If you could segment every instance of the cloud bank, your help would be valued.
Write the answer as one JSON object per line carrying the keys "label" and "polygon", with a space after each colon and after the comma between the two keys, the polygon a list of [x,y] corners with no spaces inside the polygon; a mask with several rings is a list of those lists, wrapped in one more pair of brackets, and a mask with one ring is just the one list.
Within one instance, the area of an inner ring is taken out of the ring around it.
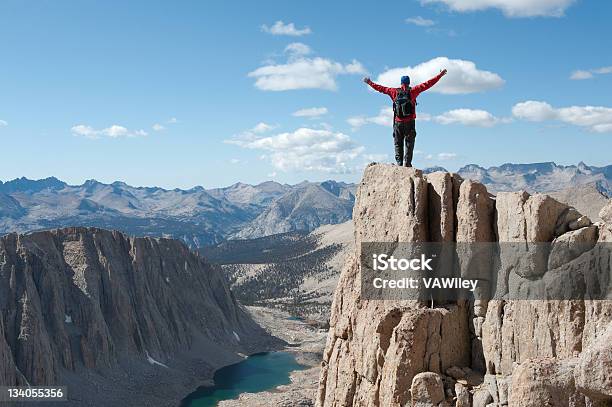
{"label": "cloud bank", "polygon": [[570,79],[575,80],[581,80],[592,79],[595,75],[599,75],[608,74],[612,73],[612,66],[608,66],[604,67],[587,70],[579,70],[573,71],[571,75],[570,74]]}
{"label": "cloud bank", "polygon": [[296,117],[307,117],[314,118],[322,116],[327,114],[329,110],[325,107],[313,107],[311,108],[307,108],[301,109],[293,113],[292,115]]}
{"label": "cloud bank", "polygon": [[560,17],[564,15],[566,9],[573,4],[576,0],[421,0],[421,4],[445,4],[450,10],[460,12],[467,12],[480,11],[493,8],[501,10],[507,17]]}
{"label": "cloud bank", "polygon": [[115,124],[103,129],[96,129],[88,125],[80,124],[71,127],[71,132],[73,135],[92,139],[98,139],[103,137],[116,138],[126,138],[147,136],[149,134],[142,129],[138,130],[131,130],[123,126]]}
{"label": "cloud bank", "polygon": [[546,102],[532,100],[515,104],[511,112],[516,118],[534,122],[541,122],[554,120],[573,125],[583,127],[592,132],[599,133],[612,133],[612,108],[597,106],[573,106],[560,108],[556,108]]}
{"label": "cloud bank", "polygon": [[274,35],[297,36],[301,36],[309,34],[313,31],[308,27],[305,27],[301,29],[295,27],[294,23],[289,23],[285,24],[283,21],[279,20],[274,23],[274,24],[270,26],[263,24],[260,29],[264,32]]}
{"label": "cloud bank", "polygon": [[448,69],[447,75],[443,78],[433,87],[428,91],[445,94],[464,94],[482,92],[498,88],[504,85],[505,81],[497,74],[489,71],[479,69],[474,62],[465,60],[455,59],[450,59],[446,57],[438,57],[412,67],[410,66],[390,69],[380,74],[375,82],[391,87],[398,86],[401,76],[406,75],[410,75],[413,86],[417,84],[425,81],[435,76],[443,69]]}
{"label": "cloud bank", "polygon": [[302,89],[312,89],[335,90],[338,88],[336,78],[340,75],[344,75],[365,74],[365,69],[358,61],[354,60],[348,64],[344,64],[333,61],[329,59],[318,57],[315,58],[295,57],[283,64],[272,64],[261,67],[249,73],[249,77],[255,78],[255,86],[261,90],[270,91],[282,91]]}
{"label": "cloud bank", "polygon": [[330,173],[347,173],[352,171],[354,166],[352,162],[363,153],[364,148],[353,141],[349,136],[342,133],[324,129],[300,128],[294,131],[273,135],[256,137],[251,139],[237,138],[226,140],[226,142],[246,149],[259,150],[264,153],[263,158],[267,160],[277,169],[283,171],[318,171]]}
{"label": "cloud bank", "polygon": [[405,19],[406,23],[422,27],[430,27],[436,24],[434,20],[424,18],[420,16],[416,16],[414,17],[410,17]]}

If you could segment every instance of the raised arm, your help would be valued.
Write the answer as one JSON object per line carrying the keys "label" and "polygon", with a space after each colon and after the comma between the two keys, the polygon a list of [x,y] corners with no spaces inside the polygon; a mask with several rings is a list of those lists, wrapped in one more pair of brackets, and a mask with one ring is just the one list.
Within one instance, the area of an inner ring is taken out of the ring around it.
{"label": "raised arm", "polygon": [[369,77],[364,77],[363,81],[375,90],[381,93],[383,93],[392,97],[396,90],[393,88],[386,87],[375,83],[371,81]]}
{"label": "raised arm", "polygon": [[433,86],[447,73],[447,69],[444,69],[436,76],[427,81],[417,85],[411,89],[416,93],[416,96],[422,92],[427,90]]}

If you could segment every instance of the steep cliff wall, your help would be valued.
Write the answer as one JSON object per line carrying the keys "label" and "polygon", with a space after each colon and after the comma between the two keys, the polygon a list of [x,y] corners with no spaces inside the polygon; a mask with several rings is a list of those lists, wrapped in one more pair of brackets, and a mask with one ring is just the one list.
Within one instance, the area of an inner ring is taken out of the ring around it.
{"label": "steep cliff wall", "polygon": [[76,405],[176,405],[178,400],[211,376],[214,368],[239,360],[238,353],[252,353],[276,344],[238,305],[219,272],[208,265],[182,243],[167,239],[131,238],[121,233],[89,228],[69,228],[25,235],[9,234],[0,239],[0,385],[68,385],[68,395]]}
{"label": "steep cliff wall", "polygon": [[[602,211],[601,217],[607,223],[594,225],[573,209],[545,195],[524,193],[501,193],[493,198],[483,185],[448,173],[422,174],[419,170],[376,164],[367,168],[357,192],[354,213],[356,253],[348,259],[335,293],[327,344],[322,367],[317,405],[322,406],[513,406],[605,406],[612,402],[612,369],[610,335],[612,328],[612,301],[570,300],[514,300],[508,297],[509,286],[531,291],[544,286],[559,273],[571,273],[574,262],[594,262],[594,258],[567,251],[569,243],[580,242],[592,247],[597,242],[612,242],[612,204]],[[469,244],[457,257],[461,265],[495,270],[494,278],[483,282],[495,295],[494,299],[476,294],[476,300],[448,302],[435,305],[405,300],[370,300],[362,298],[360,283],[361,272],[360,253],[362,242],[456,242],[462,244],[478,242],[509,242],[526,251],[519,256],[501,243],[497,256],[484,256],[472,253]],[[597,285],[597,289],[609,290],[611,256],[606,251],[592,266],[596,279],[579,274],[573,282],[578,286]],[[520,275],[516,262],[524,259],[537,263],[544,260],[545,275]],[[544,253],[541,246],[530,247],[527,242],[554,243],[552,251]]]}

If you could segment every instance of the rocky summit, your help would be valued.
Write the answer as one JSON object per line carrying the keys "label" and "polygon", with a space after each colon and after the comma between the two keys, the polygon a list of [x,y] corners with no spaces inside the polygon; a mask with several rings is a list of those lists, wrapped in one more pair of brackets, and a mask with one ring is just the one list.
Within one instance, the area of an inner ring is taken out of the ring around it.
{"label": "rocky summit", "polygon": [[0,238],[0,382],[4,385],[66,385],[70,405],[108,406],[113,405],[161,405],[176,406],[183,397],[211,378],[215,368],[242,360],[243,355],[279,347],[280,343],[258,326],[236,301],[230,292],[221,273],[180,242],[168,239],[132,238],[119,232],[90,228],[68,228],[24,235],[10,234]]}
{"label": "rocky summit", "polygon": [[[592,258],[591,252],[569,253],[563,250],[567,242],[599,243],[612,242],[612,202],[599,213],[602,221],[594,224],[576,210],[546,195],[523,192],[499,192],[494,198],[483,184],[446,172],[423,174],[420,170],[373,163],[367,168],[357,191],[353,217],[355,228],[355,252],[348,258],[335,293],[326,348],[323,358],[317,406],[406,406],[543,407],[611,406],[612,400],[612,294],[610,290],[610,252]],[[530,242],[551,243],[553,249],[545,254],[544,275],[518,275],[511,257],[502,251],[495,257],[478,257],[468,251],[458,261],[476,262],[497,272],[497,279],[491,283],[495,298],[431,304],[413,300],[369,300],[362,298],[360,287],[361,268],[360,253],[362,242],[510,242],[526,245]],[[593,280],[577,274],[571,282],[577,290],[590,284],[604,291],[604,300],[581,298],[569,300],[513,300],[506,297],[511,282],[530,289],[577,269],[577,262],[586,262],[593,271]]]}

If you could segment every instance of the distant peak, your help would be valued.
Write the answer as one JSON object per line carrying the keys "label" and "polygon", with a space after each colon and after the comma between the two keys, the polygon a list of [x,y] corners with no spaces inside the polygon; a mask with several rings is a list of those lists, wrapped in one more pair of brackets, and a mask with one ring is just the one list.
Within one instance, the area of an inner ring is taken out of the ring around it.
{"label": "distant peak", "polygon": [[265,181],[255,185],[255,188],[264,188],[268,189],[270,188],[277,189],[284,188],[288,186],[287,184],[281,184],[275,181],[271,180],[267,181]]}
{"label": "distant peak", "polygon": [[468,164],[463,167],[459,169],[459,172],[464,172],[477,170],[482,171],[486,171],[486,169],[476,164]]}
{"label": "distant peak", "polygon": [[580,161],[577,166],[577,168],[581,171],[586,172],[591,170],[591,167],[587,165],[587,164],[582,161]]}
{"label": "distant peak", "polygon": [[25,177],[21,177],[1,184],[3,192],[32,191],[37,192],[48,188],[53,189],[63,189],[67,184],[54,177],[49,177],[42,179],[32,180]]}
{"label": "distant peak", "polygon": [[434,167],[430,167],[423,169],[423,173],[426,174],[436,172],[449,172],[444,167],[438,166],[432,166]]}
{"label": "distant peak", "polygon": [[505,163],[501,165],[498,169],[502,171],[534,171],[551,170],[558,167],[555,162],[540,162],[538,163],[527,163],[523,164]]}

